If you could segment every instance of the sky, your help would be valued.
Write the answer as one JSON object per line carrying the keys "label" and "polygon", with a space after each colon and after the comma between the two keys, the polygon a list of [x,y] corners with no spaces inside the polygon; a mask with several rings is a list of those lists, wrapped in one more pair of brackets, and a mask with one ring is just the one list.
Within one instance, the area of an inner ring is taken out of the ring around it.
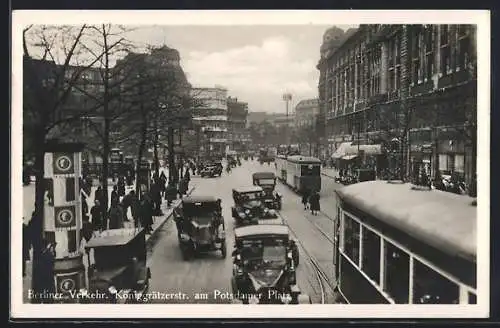
{"label": "sky", "polygon": [[[127,33],[127,39],[139,45],[165,45],[177,49],[180,53],[182,66],[191,84],[197,87],[211,87],[220,84],[228,89],[228,95],[249,103],[249,111],[285,112],[285,104],[282,99],[282,92],[292,92],[292,108],[302,99],[316,98],[319,72],[316,68],[320,55],[320,47],[324,32],[333,25],[310,25],[268,26],[193,26],[146,26],[132,27],[132,31]],[[340,25],[344,30],[358,25]]]}

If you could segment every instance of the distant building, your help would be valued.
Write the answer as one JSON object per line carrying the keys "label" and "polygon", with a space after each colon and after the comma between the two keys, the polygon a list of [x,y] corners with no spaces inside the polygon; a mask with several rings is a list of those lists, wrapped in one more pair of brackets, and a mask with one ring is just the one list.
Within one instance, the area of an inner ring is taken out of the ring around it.
{"label": "distant building", "polygon": [[246,129],[247,123],[248,107],[248,103],[239,101],[237,98],[228,97],[227,101],[228,111],[228,144],[230,149],[238,151],[244,151],[248,149],[248,145],[251,141],[251,139],[248,130]]}
{"label": "distant building", "polygon": [[269,115],[267,112],[259,112],[249,111],[247,117],[247,128],[250,124],[254,123],[258,124],[263,122],[267,120]]}
{"label": "distant building", "polygon": [[270,113],[267,119],[266,120],[276,127],[280,128],[288,126],[290,128],[294,128],[295,126],[295,114],[293,113],[289,113],[288,115],[279,113]]}
{"label": "distant building", "polygon": [[319,101],[316,97],[315,99],[309,99],[301,100],[295,107],[295,126],[298,128],[309,127],[314,128],[316,122],[317,116],[319,113]]}
{"label": "distant building", "polygon": [[[328,42],[320,48],[321,58],[317,67],[320,72],[318,88],[319,94],[320,113],[325,119],[326,132],[324,136],[328,141],[330,155],[344,142],[386,144],[395,138],[402,143],[401,158],[407,175],[411,175],[420,167],[425,167],[429,175],[456,174],[470,184],[476,175],[476,133],[475,129],[477,118],[476,28],[472,25],[377,25],[362,25],[346,38],[338,38],[336,42]],[[406,129],[407,135],[401,135]]]}
{"label": "distant building", "polygon": [[200,146],[200,150],[206,154],[219,155],[224,155],[227,149],[228,121],[227,89],[221,86],[213,87],[196,87],[191,89],[191,95],[195,101],[195,105],[193,109],[193,124],[200,126],[202,132],[205,137],[206,143]]}

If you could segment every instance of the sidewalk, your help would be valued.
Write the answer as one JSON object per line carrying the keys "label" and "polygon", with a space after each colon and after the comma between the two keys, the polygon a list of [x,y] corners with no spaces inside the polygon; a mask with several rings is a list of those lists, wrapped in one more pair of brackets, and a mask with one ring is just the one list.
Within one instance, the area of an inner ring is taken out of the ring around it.
{"label": "sidewalk", "polygon": [[335,179],[338,175],[338,171],[336,169],[330,168],[321,168],[321,174],[330,178]]}
{"label": "sidewalk", "polygon": [[[167,201],[164,200],[161,205],[161,209],[164,215],[160,216],[154,216],[153,219],[152,231],[151,234],[147,234],[145,238],[147,244],[150,239],[155,235],[168,220],[172,216],[173,212],[181,203],[181,199],[176,199],[169,208],[167,205]],[[32,283],[32,260],[26,262],[26,275],[23,279],[23,303],[30,303],[28,296],[28,290],[31,289]],[[134,223],[132,219],[128,222],[124,222],[124,228],[134,228]],[[191,183],[191,187],[186,194],[189,195],[196,189],[196,184]],[[88,262],[87,257],[85,253],[83,256],[83,263],[87,271]],[[33,253],[31,249],[30,254],[30,259],[32,259]]]}

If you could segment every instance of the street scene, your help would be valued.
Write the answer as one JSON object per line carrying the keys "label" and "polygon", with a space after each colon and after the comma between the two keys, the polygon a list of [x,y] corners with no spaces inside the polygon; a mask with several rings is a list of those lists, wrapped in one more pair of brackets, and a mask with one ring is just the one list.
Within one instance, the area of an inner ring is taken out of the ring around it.
{"label": "street scene", "polygon": [[122,26],[107,24],[72,26],[29,25],[23,28],[23,302],[41,304],[424,304],[477,304],[478,286],[477,259],[477,30],[475,25],[427,25],[195,26]]}

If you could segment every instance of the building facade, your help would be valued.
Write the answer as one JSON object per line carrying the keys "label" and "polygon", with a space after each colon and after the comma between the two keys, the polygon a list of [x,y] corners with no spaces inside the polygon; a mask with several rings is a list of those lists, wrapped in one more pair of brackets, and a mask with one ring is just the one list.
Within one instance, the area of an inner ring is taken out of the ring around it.
{"label": "building facade", "polygon": [[425,167],[430,175],[457,174],[470,183],[475,179],[476,167],[476,115],[477,111],[476,28],[471,25],[362,25],[344,40],[331,46],[329,50],[322,48],[322,57],[317,67],[320,71],[320,79],[318,84],[320,111],[325,117],[325,138],[328,142],[329,154],[333,153],[342,143],[347,141],[366,144],[385,144],[395,140],[400,143],[400,151],[406,175],[411,175],[416,165]]}
{"label": "building facade", "polygon": [[247,129],[248,103],[239,101],[237,98],[228,97],[227,101],[228,111],[228,141],[229,149],[232,150],[239,151],[239,152],[248,150],[248,146],[251,141],[250,135]]}
{"label": "building facade", "polygon": [[227,93],[227,89],[219,86],[209,88],[205,88],[199,87],[191,89],[191,95],[195,100],[195,104],[192,115],[193,123],[199,127],[205,141],[203,145],[199,145],[202,153],[220,156],[222,156],[226,153],[228,146],[228,116]]}
{"label": "building facade", "polygon": [[309,99],[301,100],[295,107],[295,126],[298,128],[311,127],[313,130],[316,123],[317,117],[319,113],[319,100],[315,98],[316,99]]}

